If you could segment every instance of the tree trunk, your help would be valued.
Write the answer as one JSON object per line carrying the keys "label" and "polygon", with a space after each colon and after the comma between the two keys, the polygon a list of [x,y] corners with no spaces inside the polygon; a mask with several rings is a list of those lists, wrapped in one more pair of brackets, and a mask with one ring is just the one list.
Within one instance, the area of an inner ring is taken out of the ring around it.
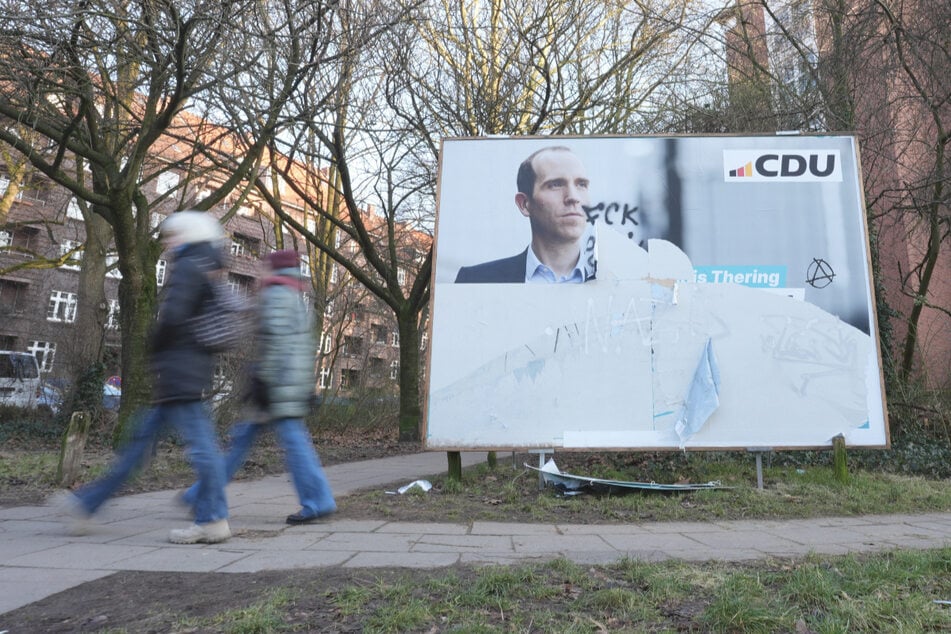
{"label": "tree trunk", "polygon": [[414,442],[420,440],[421,409],[420,404],[420,363],[419,332],[416,313],[410,310],[397,313],[398,326],[400,337],[400,382],[399,411],[399,441],[404,442]]}

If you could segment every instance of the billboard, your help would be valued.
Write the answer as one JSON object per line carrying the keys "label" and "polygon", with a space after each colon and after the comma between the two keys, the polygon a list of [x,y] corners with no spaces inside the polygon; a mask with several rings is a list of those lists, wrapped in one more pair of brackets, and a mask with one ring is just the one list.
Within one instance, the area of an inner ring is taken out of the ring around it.
{"label": "billboard", "polygon": [[424,440],[428,449],[639,449],[826,448],[839,433],[853,446],[887,447],[888,435],[857,149],[853,136],[795,136],[743,137],[545,137],[445,139],[441,149]]}

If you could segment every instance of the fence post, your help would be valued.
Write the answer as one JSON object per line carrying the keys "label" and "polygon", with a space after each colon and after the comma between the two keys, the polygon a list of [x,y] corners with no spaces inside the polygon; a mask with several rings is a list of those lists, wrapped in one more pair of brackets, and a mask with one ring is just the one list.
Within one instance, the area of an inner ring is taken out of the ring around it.
{"label": "fence post", "polygon": [[63,486],[69,486],[78,479],[80,466],[82,461],[85,445],[88,435],[91,417],[86,410],[72,413],[62,444],[57,471],[57,481]]}

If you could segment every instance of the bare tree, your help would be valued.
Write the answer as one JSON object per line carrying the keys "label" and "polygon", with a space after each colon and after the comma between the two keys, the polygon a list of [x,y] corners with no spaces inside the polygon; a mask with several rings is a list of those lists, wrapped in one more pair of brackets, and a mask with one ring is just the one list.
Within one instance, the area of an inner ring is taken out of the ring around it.
{"label": "bare tree", "polygon": [[[111,227],[122,278],[120,287],[123,383],[123,420],[147,395],[149,383],[145,365],[148,329],[156,301],[155,264],[161,248],[155,239],[154,210],[171,211],[187,199],[187,188],[155,192],[160,174],[173,170],[219,171],[212,191],[198,206],[207,209],[223,201],[251,172],[281,121],[282,107],[319,51],[312,34],[296,32],[281,39],[291,27],[307,29],[309,23],[288,19],[293,10],[285,3],[254,0],[219,2],[204,1],[128,3],[105,0],[68,4],[41,1],[26,4],[12,1],[0,2],[0,123],[0,140],[27,159],[33,168],[70,192]],[[24,127],[47,142],[38,144],[17,132]],[[167,157],[178,139],[188,141],[170,162]],[[280,63],[273,65],[274,46],[296,45],[279,50]],[[197,111],[199,123],[184,115],[186,107]],[[319,16],[323,3],[311,3]],[[305,18],[314,21],[314,11]]]}
{"label": "bare tree", "polygon": [[[421,335],[432,267],[432,251],[416,236],[431,235],[434,213],[436,170],[440,137],[447,135],[617,132],[631,121],[632,116],[663,84],[664,72],[681,62],[690,45],[673,37],[685,18],[686,4],[559,1],[527,5],[496,1],[485,4],[465,1],[421,3],[402,12],[391,7],[387,29],[350,20],[348,42],[365,42],[368,29],[377,28],[373,47],[363,47],[360,57],[348,57],[324,83],[329,89],[299,97],[300,123],[281,154],[317,168],[326,168],[330,195],[322,199],[312,196],[311,205],[330,232],[306,232],[306,237],[391,308],[398,324],[400,345],[400,438],[410,440],[419,438]],[[336,235],[359,249],[355,257],[337,245]]]}

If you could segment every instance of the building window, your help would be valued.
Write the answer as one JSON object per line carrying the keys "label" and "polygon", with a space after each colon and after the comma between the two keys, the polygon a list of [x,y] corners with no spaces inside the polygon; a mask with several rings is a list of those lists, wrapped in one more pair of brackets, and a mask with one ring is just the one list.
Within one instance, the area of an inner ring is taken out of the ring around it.
{"label": "building window", "polygon": [[166,193],[177,187],[180,181],[180,176],[174,172],[164,172],[159,174],[156,180],[156,194],[161,195]]}
{"label": "building window", "polygon": [[311,277],[311,270],[310,263],[308,255],[300,255],[300,269],[302,277]]}
{"label": "building window", "polygon": [[388,332],[386,327],[381,325],[374,324],[371,327],[375,343],[381,344],[385,344],[387,342],[387,338]]}
{"label": "building window", "polygon": [[352,357],[361,355],[363,352],[363,339],[360,337],[346,335],[344,338],[342,351],[341,351],[344,356],[350,356]]}
{"label": "building window", "polygon": [[118,266],[118,256],[114,254],[106,256],[106,276],[115,279],[121,279],[122,275]]}
{"label": "building window", "polygon": [[425,351],[427,346],[428,340],[428,333],[424,332],[421,337],[420,344],[420,349],[421,351]]}
{"label": "building window", "polygon": [[384,358],[372,357],[368,361],[368,370],[370,375],[374,377],[382,377],[386,366]]}
{"label": "building window", "polygon": [[47,321],[74,323],[76,316],[76,294],[60,291],[52,291],[49,303],[47,317]]}
{"label": "building window", "polygon": [[331,378],[332,370],[328,367],[324,367],[320,369],[319,376],[319,382],[318,384],[321,389],[326,389],[330,387]]}
{"label": "building window", "polygon": [[200,189],[197,193],[195,198],[196,202],[200,202],[208,198],[211,194],[210,190],[206,189]]}
{"label": "building window", "polygon": [[164,259],[159,259],[156,264],[156,280],[157,286],[163,286],[165,281],[167,269],[167,261]]}
{"label": "building window", "polygon": [[50,342],[32,341],[26,350],[36,357],[42,372],[50,372],[52,368],[56,349],[56,344]]}
{"label": "building window", "polygon": [[395,360],[390,363],[390,376],[389,374],[391,380],[398,380],[399,376],[399,360]]}
{"label": "building window", "polygon": [[229,273],[227,279],[228,285],[232,293],[243,296],[246,296],[250,294],[252,290],[254,282],[254,278],[247,276],[234,273]]}
{"label": "building window", "polygon": [[78,201],[76,197],[71,198],[67,205],[66,212],[66,217],[78,220],[83,220],[83,215]]}
{"label": "building window", "polygon": [[325,315],[329,317],[332,316],[333,312],[334,302],[333,300],[328,300],[325,306],[325,312],[324,310]]}
{"label": "building window", "polygon": [[391,334],[390,345],[393,347],[399,347],[400,343],[400,337],[398,331],[392,331]]}
{"label": "building window", "polygon": [[236,211],[237,215],[246,217],[250,217],[254,215],[255,211],[252,207],[242,205],[238,207]]}
{"label": "building window", "polygon": [[329,354],[331,350],[332,344],[332,336],[326,332],[321,332],[319,352],[321,352],[324,354]]}
{"label": "building window", "polygon": [[330,283],[337,283],[339,278],[338,273],[338,268],[336,264],[331,264],[331,268]]}
{"label": "building window", "polygon": [[108,300],[109,309],[108,311],[106,327],[113,330],[119,329],[119,301],[114,299]]}
{"label": "building window", "polygon": [[27,297],[27,284],[10,280],[0,279],[0,315],[6,315],[20,313],[25,309]]}
{"label": "building window", "polygon": [[70,254],[68,258],[60,268],[69,270],[79,270],[83,255],[83,251],[79,242],[70,240],[63,240],[60,245],[60,257]]}
{"label": "building window", "polygon": [[397,272],[397,276],[398,284],[402,286],[406,283],[406,271],[402,268],[398,268]]}
{"label": "building window", "polygon": [[359,386],[360,376],[359,370],[355,369],[340,369],[340,389],[352,389]]}
{"label": "building window", "polygon": [[13,228],[0,232],[6,236],[0,236],[0,247],[11,247],[25,251],[30,251],[34,244],[36,236],[39,234],[39,230],[32,227],[21,226]]}
{"label": "building window", "polygon": [[259,240],[236,233],[233,236],[230,251],[232,255],[237,256],[255,258],[259,257]]}

